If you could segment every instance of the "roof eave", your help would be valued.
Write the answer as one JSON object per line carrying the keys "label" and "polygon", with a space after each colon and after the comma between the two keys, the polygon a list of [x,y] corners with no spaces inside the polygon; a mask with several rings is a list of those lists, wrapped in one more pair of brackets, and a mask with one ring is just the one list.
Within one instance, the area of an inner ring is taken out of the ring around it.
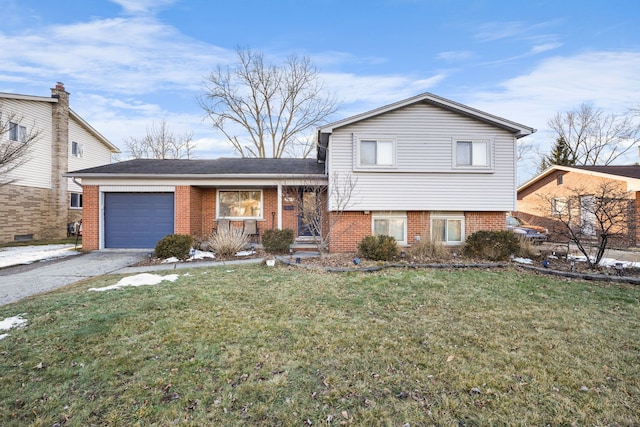
{"label": "roof eave", "polygon": [[337,128],[345,126],[419,102],[428,102],[453,111],[502,127],[512,132],[518,139],[535,133],[536,129],[496,116],[490,114],[474,108],[438,96],[431,93],[424,93],[413,97],[359,114],[350,117],[342,120],[331,123],[319,128],[319,134],[330,134]]}
{"label": "roof eave", "polygon": [[79,173],[69,172],[62,175],[65,177],[69,177],[93,179],[109,178],[112,179],[129,179],[133,178],[140,179],[197,179],[201,180],[208,179],[266,179],[273,180],[309,178],[312,179],[321,179],[328,180],[327,174],[247,174],[151,174],[129,173]]}
{"label": "roof eave", "polygon": [[71,117],[78,121],[83,127],[91,133],[105,145],[106,145],[113,154],[121,153],[121,151],[107,139],[80,116],[76,112],[71,109],[69,109]]}

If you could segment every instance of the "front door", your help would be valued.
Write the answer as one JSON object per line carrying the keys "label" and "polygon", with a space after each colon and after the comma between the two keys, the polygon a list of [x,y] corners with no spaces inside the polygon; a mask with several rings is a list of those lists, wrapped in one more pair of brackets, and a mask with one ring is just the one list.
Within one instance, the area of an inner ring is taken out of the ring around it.
{"label": "front door", "polygon": [[318,204],[318,196],[316,191],[307,189],[300,189],[298,197],[298,237],[311,237],[318,233],[321,222],[321,210]]}

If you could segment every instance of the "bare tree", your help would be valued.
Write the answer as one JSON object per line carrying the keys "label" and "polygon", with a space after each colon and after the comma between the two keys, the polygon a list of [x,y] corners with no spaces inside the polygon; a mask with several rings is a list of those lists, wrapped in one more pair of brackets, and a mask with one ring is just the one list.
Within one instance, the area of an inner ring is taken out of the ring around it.
{"label": "bare tree", "polygon": [[165,159],[185,159],[193,158],[193,152],[195,145],[193,142],[193,134],[190,132],[176,136],[169,128],[165,120],[162,120],[157,127],[154,122],[151,128],[147,128],[147,135],[142,138],[137,138],[131,137],[125,140],[125,145],[131,156],[137,159],[142,158]]}
{"label": "bare tree", "polygon": [[23,122],[23,117],[12,111],[4,111],[3,105],[0,103],[0,186],[11,184],[17,179],[11,176],[11,172],[29,160],[29,152],[31,147],[40,137],[42,131],[34,129],[34,124],[30,127],[25,126]]}
{"label": "bare tree", "polygon": [[596,268],[608,248],[615,239],[621,239],[621,243],[627,243],[633,239],[629,231],[635,228],[630,226],[634,216],[631,194],[612,181],[603,180],[596,186],[589,189],[578,187],[569,189],[563,197],[541,196],[551,208],[551,217],[555,222],[552,232],[564,238],[569,242],[575,244],[579,251],[586,257],[589,268]]}
{"label": "bare tree", "polygon": [[[297,194],[288,194],[288,196],[297,200],[297,209],[303,223],[310,231],[321,257],[335,235],[335,226],[342,217],[344,212],[353,205],[357,180],[353,175],[334,172],[331,177],[331,186],[314,184],[312,177],[301,186],[289,187],[289,192],[293,191]],[[325,210],[331,200],[332,208],[329,213]],[[304,194],[312,194],[314,198],[306,198]]]}
{"label": "bare tree", "polygon": [[[308,57],[291,56],[280,65],[276,65],[265,63],[263,54],[246,49],[237,49],[238,63],[232,67],[219,67],[208,76],[204,84],[204,93],[199,100],[201,106],[211,120],[213,127],[223,133],[233,147],[242,157],[281,158],[299,142],[301,137],[325,121],[337,109],[335,100],[323,94],[324,88],[317,71]],[[309,146],[312,139],[305,139],[304,145]],[[308,156],[313,147],[302,151]]]}
{"label": "bare tree", "polygon": [[640,140],[640,125],[634,121],[633,114],[628,113],[623,115],[607,114],[601,109],[596,108],[591,104],[583,103],[575,110],[557,114],[548,121],[548,125],[556,132],[558,138],[562,138],[566,143],[569,156],[567,164],[580,165],[608,165],[615,161],[637,145]]}

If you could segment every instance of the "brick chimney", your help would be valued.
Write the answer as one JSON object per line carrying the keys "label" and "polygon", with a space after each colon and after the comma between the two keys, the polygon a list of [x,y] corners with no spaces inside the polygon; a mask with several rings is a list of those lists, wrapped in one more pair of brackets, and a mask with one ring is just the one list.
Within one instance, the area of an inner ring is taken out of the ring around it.
{"label": "brick chimney", "polygon": [[69,119],[70,115],[69,104],[69,94],[65,89],[63,82],[57,82],[54,88],[51,88],[51,97],[55,98],[59,101],[52,104],[52,134],[51,157],[51,188],[52,192],[51,201],[51,227],[48,233],[54,236],[65,236],[68,211],[68,203],[67,178],[63,178],[62,174],[68,172],[69,134]]}

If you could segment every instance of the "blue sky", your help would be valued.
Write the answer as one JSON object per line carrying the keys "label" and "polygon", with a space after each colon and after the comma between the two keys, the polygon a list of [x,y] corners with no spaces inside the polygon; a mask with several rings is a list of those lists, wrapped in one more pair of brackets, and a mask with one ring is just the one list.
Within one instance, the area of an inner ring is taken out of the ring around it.
{"label": "blue sky", "polygon": [[[211,1],[207,0],[1,0],[4,15],[0,27],[0,92],[48,96],[56,81],[62,81],[71,95],[71,107],[122,150],[125,138],[145,136],[146,129],[164,118],[175,133],[192,131],[198,143],[197,158],[206,158],[233,155],[229,144],[206,121],[196,99],[202,92],[202,81],[216,66],[233,63],[237,46],[259,50],[275,62],[292,54],[308,55],[318,68],[328,90],[343,104],[335,120],[428,91],[538,129],[537,133],[523,140],[537,151],[547,151],[555,136],[547,130],[547,120],[558,111],[567,111],[587,101],[609,112],[620,113],[640,103],[640,2],[633,0],[531,0],[527,1],[473,0],[270,0]],[[533,158],[519,165],[519,183],[529,179],[535,171]],[[628,161],[637,162],[636,153]]]}

